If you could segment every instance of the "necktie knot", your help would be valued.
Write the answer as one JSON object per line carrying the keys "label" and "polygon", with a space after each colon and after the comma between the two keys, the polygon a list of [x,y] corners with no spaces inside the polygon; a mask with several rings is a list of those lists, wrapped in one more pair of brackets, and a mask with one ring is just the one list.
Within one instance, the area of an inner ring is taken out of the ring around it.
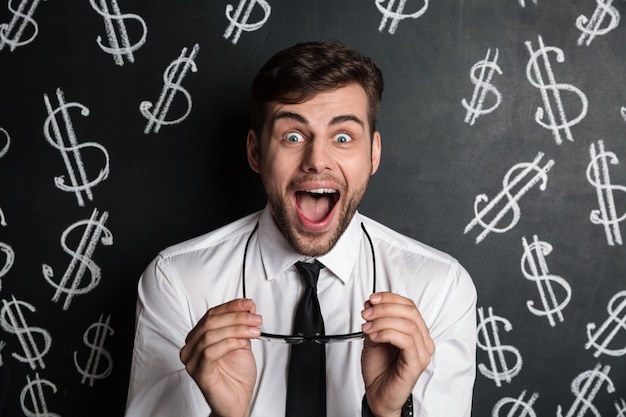
{"label": "necktie knot", "polygon": [[322,263],[317,260],[311,262],[298,261],[295,265],[298,271],[306,286],[311,288],[316,289],[316,287],[320,270],[325,267]]}

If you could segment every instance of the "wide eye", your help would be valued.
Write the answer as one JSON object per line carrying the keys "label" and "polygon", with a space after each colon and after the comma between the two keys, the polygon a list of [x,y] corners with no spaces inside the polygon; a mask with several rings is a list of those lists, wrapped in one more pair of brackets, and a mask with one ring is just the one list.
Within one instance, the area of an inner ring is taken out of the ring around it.
{"label": "wide eye", "polygon": [[347,143],[351,141],[352,140],[351,136],[345,133],[340,133],[336,135],[335,134],[334,140],[335,142],[340,143]]}
{"label": "wide eye", "polygon": [[297,143],[305,141],[303,135],[297,132],[290,132],[285,135],[285,140],[288,142],[293,143]]}

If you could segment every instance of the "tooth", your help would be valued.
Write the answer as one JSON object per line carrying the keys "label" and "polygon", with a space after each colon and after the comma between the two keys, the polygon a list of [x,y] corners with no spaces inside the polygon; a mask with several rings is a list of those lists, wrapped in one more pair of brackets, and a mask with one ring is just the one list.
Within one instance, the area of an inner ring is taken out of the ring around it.
{"label": "tooth", "polygon": [[328,188],[317,188],[319,189],[314,189],[307,191],[310,193],[324,194],[326,193],[331,194],[336,192],[335,190]]}

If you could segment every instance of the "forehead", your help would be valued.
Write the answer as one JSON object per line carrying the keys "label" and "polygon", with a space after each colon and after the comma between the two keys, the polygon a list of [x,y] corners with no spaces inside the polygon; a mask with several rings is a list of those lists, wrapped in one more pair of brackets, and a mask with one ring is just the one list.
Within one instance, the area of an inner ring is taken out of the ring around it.
{"label": "forehead", "polygon": [[320,92],[299,103],[285,103],[277,101],[271,102],[267,104],[267,113],[266,122],[271,126],[279,120],[283,119],[285,114],[294,116],[289,119],[299,120],[308,123],[320,123],[325,124],[340,117],[346,120],[354,119],[361,121],[365,127],[367,127],[368,99],[364,90],[359,84],[350,84],[350,85],[330,90]]}

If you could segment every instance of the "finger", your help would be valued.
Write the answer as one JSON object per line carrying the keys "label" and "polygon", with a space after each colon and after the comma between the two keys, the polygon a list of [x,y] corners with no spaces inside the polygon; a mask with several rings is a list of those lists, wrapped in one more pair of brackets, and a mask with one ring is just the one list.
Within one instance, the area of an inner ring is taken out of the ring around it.
{"label": "finger", "polygon": [[362,327],[363,333],[367,335],[373,342],[380,343],[389,343],[402,350],[415,351],[431,356],[434,351],[434,344],[428,332],[420,331],[414,322],[408,319],[388,318],[383,318],[365,323]]}
{"label": "finger", "polygon": [[248,312],[252,314],[255,314],[256,307],[254,303],[251,299],[236,299],[209,309],[188,334],[184,343],[189,343],[192,338],[199,333],[204,333],[215,317],[219,317],[225,314],[239,312]]}
{"label": "finger", "polygon": [[[373,294],[365,304],[365,308],[362,313],[363,318],[367,321],[363,329],[364,333],[368,334],[372,340],[382,343],[383,341],[377,333],[385,329],[389,329],[412,335],[417,338],[416,345],[421,347],[431,355],[434,353],[434,344],[429,331],[419,311],[412,300],[392,293],[379,293]],[[397,321],[387,319],[400,319]],[[403,345],[401,341],[395,342]],[[384,342],[389,342],[386,338]]]}
{"label": "finger", "polygon": [[379,304],[386,303],[390,303],[408,305],[415,305],[412,299],[407,298],[397,294],[390,292],[380,292],[371,294],[368,300],[374,305]]}
{"label": "finger", "polygon": [[225,338],[216,343],[199,350],[196,354],[189,356],[188,360],[183,362],[188,373],[193,376],[202,375],[204,372],[211,373],[215,363],[228,354],[239,349],[250,348],[250,341],[248,340],[235,338]]}

